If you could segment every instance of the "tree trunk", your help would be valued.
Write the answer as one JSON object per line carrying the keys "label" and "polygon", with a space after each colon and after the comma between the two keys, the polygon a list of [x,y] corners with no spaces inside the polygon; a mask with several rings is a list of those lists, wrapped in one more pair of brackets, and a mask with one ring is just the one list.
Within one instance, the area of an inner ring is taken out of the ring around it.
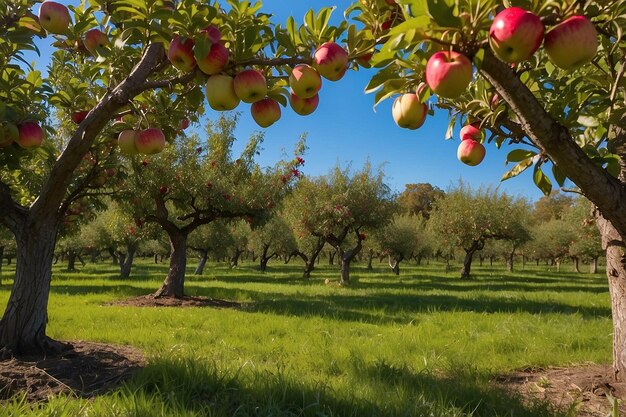
{"label": "tree trunk", "polygon": [[186,254],[187,244],[187,235],[179,230],[169,230],[168,233],[170,239],[171,251],[169,269],[168,273],[160,289],[154,294],[155,298],[166,297],[182,298],[184,295],[184,287],[186,267],[187,258]]}
{"label": "tree trunk", "polygon": [[329,251],[329,265],[332,266],[334,265],[334,259],[336,255],[337,252],[335,251]]}
{"label": "tree trunk", "polygon": [[610,222],[605,219],[601,216],[597,214],[596,219],[597,225],[602,237],[602,245],[606,252],[606,272],[608,279],[612,308],[613,330],[613,369],[616,380],[622,382],[626,381],[626,257],[624,240]]}
{"label": "tree trunk", "polygon": [[389,265],[391,268],[393,273],[397,276],[399,276],[400,272],[399,263],[405,258],[401,255],[396,258],[392,258],[390,254],[389,257]]}
{"label": "tree trunk", "polygon": [[195,271],[194,275],[202,275],[207,261],[208,255],[208,251],[203,251],[201,254],[201,258],[197,267]]}
{"label": "tree trunk", "polygon": [[341,277],[340,284],[345,285],[350,284],[350,266],[352,261],[358,254],[362,248],[362,244],[359,238],[357,246],[344,252],[341,248],[337,248],[337,251],[340,257],[341,267]]}
{"label": "tree trunk", "polygon": [[582,272],[580,271],[579,262],[579,258],[575,256],[573,258],[572,256],[573,264],[573,268],[574,272],[578,273]]}
{"label": "tree trunk", "polygon": [[130,277],[131,272],[135,254],[137,249],[137,244],[132,244],[127,246],[127,254],[124,256],[120,256],[120,278],[126,279]]}
{"label": "tree trunk", "polygon": [[506,260],[507,271],[511,273],[513,272],[514,268],[513,266],[514,262],[514,250],[508,254]]}
{"label": "tree trunk", "polygon": [[0,323],[0,346],[14,353],[55,352],[63,346],[59,343],[54,342],[46,336],[47,314],[52,267],[57,230],[57,226],[54,220],[36,223],[27,220],[16,233],[17,253],[17,262],[14,282],[8,302]]}
{"label": "tree trunk", "polygon": [[560,272],[560,267],[561,263],[560,259],[555,261],[556,267],[556,272]]}
{"label": "tree trunk", "polygon": [[420,266],[422,262],[422,257],[423,259],[422,255],[418,255],[414,258],[416,259],[416,263],[419,267]]}
{"label": "tree trunk", "polygon": [[75,266],[76,260],[76,252],[72,250],[70,250],[67,255],[68,262],[67,271],[69,271],[71,272],[76,270]]}
{"label": "tree trunk", "polygon": [[[2,273],[2,269],[4,256],[4,246],[0,246],[0,274]],[[0,277],[0,286],[1,284],[1,275]]]}
{"label": "tree trunk", "polygon": [[463,267],[461,271],[461,279],[470,279],[471,267],[473,256],[476,252],[482,250],[484,247],[484,241],[480,240],[478,241],[473,241],[472,245],[469,248],[465,249],[466,254],[464,260]]}
{"label": "tree trunk", "polygon": [[93,264],[97,263],[98,251],[97,252],[95,248],[91,250],[90,255],[90,259]]}
{"label": "tree trunk", "polygon": [[154,256],[154,264],[158,264],[158,254],[155,253]]}
{"label": "tree trunk", "polygon": [[595,257],[591,260],[590,267],[590,272],[591,274],[595,274],[597,273],[598,263],[598,259],[599,258]]}
{"label": "tree trunk", "polygon": [[374,255],[374,250],[372,249],[370,249],[368,253],[368,258],[367,269],[369,270],[373,270],[372,262]]}
{"label": "tree trunk", "polygon": [[108,251],[112,259],[112,263],[115,265],[119,265],[120,263],[117,255],[114,249],[112,248],[108,248]]}
{"label": "tree trunk", "polygon": [[235,267],[236,266],[238,266],[239,260],[243,252],[244,251],[237,248],[236,250],[235,248],[235,252],[231,258],[230,256],[229,263],[229,268],[231,269]]}

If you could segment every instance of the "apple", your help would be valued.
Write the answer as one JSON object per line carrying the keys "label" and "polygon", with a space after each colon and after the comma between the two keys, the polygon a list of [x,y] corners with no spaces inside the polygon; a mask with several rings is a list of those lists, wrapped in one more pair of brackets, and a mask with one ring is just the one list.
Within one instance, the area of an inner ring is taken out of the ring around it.
{"label": "apple", "polygon": [[188,128],[190,124],[190,120],[186,117],[182,119],[181,120],[179,124],[179,130],[184,130]]}
{"label": "apple", "polygon": [[235,77],[233,83],[234,90],[238,98],[247,103],[253,103],[263,99],[267,93],[267,84],[264,75],[259,71],[252,69],[247,69],[238,73]]}
{"label": "apple", "polygon": [[492,23],[489,33],[489,41],[492,49],[497,57],[501,60],[508,63],[517,63],[529,59],[540,46],[543,40],[545,30],[544,26],[539,17],[532,13],[518,7],[509,7],[497,14]]}
{"label": "apple", "polygon": [[85,33],[83,43],[86,49],[93,55],[98,55],[98,51],[99,49],[108,47],[109,43],[109,37],[97,28],[93,28]]}
{"label": "apple", "polygon": [[432,55],[429,59],[426,66],[426,81],[432,91],[442,97],[449,98],[456,98],[465,91],[472,79],[472,65],[468,58],[464,55],[453,51],[440,51]]}
{"label": "apple", "polygon": [[265,98],[252,104],[251,109],[251,113],[253,118],[258,125],[264,128],[266,128],[270,126],[280,119],[281,115],[281,111],[280,106],[276,100],[269,98]]}
{"label": "apple", "polygon": [[470,166],[475,166],[481,163],[485,156],[486,152],[485,147],[479,142],[472,139],[468,139],[462,141],[457,150],[457,158],[462,162]]}
{"label": "apple", "polygon": [[428,107],[425,103],[422,103],[417,95],[413,93],[406,93],[395,99],[392,108],[392,115],[396,124],[400,127],[413,130],[422,126],[427,115]]}
{"label": "apple", "polygon": [[314,68],[306,64],[299,64],[294,67],[289,77],[290,86],[293,91],[299,98],[306,99],[315,96],[321,88],[322,82],[319,72]]}
{"label": "apple", "polygon": [[135,139],[135,144],[138,152],[144,154],[154,154],[162,152],[164,150],[166,143],[165,137],[163,133],[160,129],[156,128],[150,128],[137,132]]}
{"label": "apple", "polygon": [[10,146],[13,142],[17,142],[19,138],[19,131],[18,127],[14,124],[9,122],[4,122],[0,124],[0,149]]}
{"label": "apple", "polygon": [[194,41],[189,38],[184,38],[177,35],[172,40],[169,47],[167,57],[174,67],[184,72],[191,72],[196,66],[196,61],[193,50],[194,46]]}
{"label": "apple", "polygon": [[462,141],[466,140],[470,140],[480,141],[482,138],[482,133],[479,128],[479,123],[474,123],[466,125],[462,128],[460,132],[460,136]]}
{"label": "apple", "polygon": [[44,131],[37,123],[28,121],[18,125],[18,131],[19,135],[16,142],[23,148],[30,149],[40,147],[43,141],[44,137]]}
{"label": "apple", "polygon": [[240,100],[235,91],[233,78],[227,75],[214,75],[208,78],[206,85],[206,93],[209,105],[213,110],[222,111],[232,110],[239,106]]}
{"label": "apple", "polygon": [[368,52],[356,57],[356,59],[357,63],[361,66],[368,68],[371,66],[370,63],[371,59],[373,56],[373,52]]}
{"label": "apple", "polygon": [[122,153],[128,155],[133,155],[138,153],[136,145],[136,141],[137,131],[128,129],[119,133],[118,140],[118,145]]}
{"label": "apple", "polygon": [[348,69],[349,60],[347,52],[341,46],[334,42],[326,42],[316,49],[313,59],[314,66],[321,76],[331,81],[336,81],[342,78]]}
{"label": "apple", "polygon": [[163,185],[159,188],[159,193],[162,195],[167,194],[169,190],[167,186]]}
{"label": "apple", "polygon": [[78,125],[85,119],[89,112],[89,110],[84,110],[86,111],[81,111],[73,112],[71,115],[71,119],[74,123]]}
{"label": "apple", "polygon": [[54,34],[63,34],[68,29],[70,22],[70,15],[67,7],[59,3],[51,1],[45,1],[40,7],[38,16],[40,25],[48,32]]}
{"label": "apple", "polygon": [[596,54],[598,46],[597,33],[595,28],[592,22],[584,16],[577,15],[571,17],[552,28],[546,35],[544,45],[546,51],[549,59],[553,64],[565,70],[573,70],[591,61]]}
{"label": "apple", "polygon": [[305,99],[298,97],[292,90],[290,97],[290,104],[295,113],[304,116],[308,115],[314,112],[318,106],[319,102],[319,95],[317,94],[312,97]]}
{"label": "apple", "polygon": [[194,49],[194,54],[197,64],[201,71],[208,75],[212,75],[220,73],[227,65],[229,61],[229,50],[221,43],[221,32],[214,26],[212,25],[201,31],[199,36],[203,37],[203,40],[209,47],[205,54],[201,57],[198,48],[199,44]]}

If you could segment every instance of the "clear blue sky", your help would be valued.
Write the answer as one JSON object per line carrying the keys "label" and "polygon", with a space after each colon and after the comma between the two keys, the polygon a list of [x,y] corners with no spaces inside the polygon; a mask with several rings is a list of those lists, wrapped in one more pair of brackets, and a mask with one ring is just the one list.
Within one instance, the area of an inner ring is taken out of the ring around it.
{"label": "clear blue sky", "polygon": [[[364,95],[364,89],[375,70],[361,70],[357,72],[349,71],[343,79],[337,82],[323,81],[318,110],[310,116],[303,117],[296,114],[289,108],[282,108],[282,119],[267,129],[262,153],[258,160],[264,165],[271,165],[286,153],[290,157],[294,145],[302,132],[308,133],[305,174],[310,175],[324,174],[338,163],[344,166],[349,163],[358,168],[368,159],[374,166],[383,164],[388,184],[396,191],[401,192],[407,183],[428,182],[443,189],[455,184],[460,178],[476,187],[483,185],[500,185],[500,189],[510,194],[524,196],[532,200],[538,199],[542,194],[533,184],[530,170],[519,177],[500,183],[499,179],[508,170],[504,165],[505,156],[510,149],[505,146],[499,150],[492,144],[487,144],[487,157],[478,167],[469,167],[459,162],[456,157],[456,150],[459,143],[458,128],[454,140],[444,140],[447,124],[447,112],[437,110],[434,117],[429,117],[420,129],[412,131],[397,127],[391,116],[392,99],[384,102],[373,111],[373,95]],[[351,2],[347,0],[264,0],[263,12],[274,14],[274,23],[284,23],[290,14],[300,23],[309,8],[318,9],[325,6],[338,6],[333,16],[336,21],[343,18],[343,11]],[[250,133],[260,129],[251,118],[248,104],[242,103],[238,109],[242,115],[238,129],[239,147],[243,146]],[[45,70],[49,52],[45,41],[42,46],[42,56],[29,58],[36,61],[38,69]],[[65,4],[78,2],[67,0],[56,0]],[[209,118],[215,115],[207,105]]]}

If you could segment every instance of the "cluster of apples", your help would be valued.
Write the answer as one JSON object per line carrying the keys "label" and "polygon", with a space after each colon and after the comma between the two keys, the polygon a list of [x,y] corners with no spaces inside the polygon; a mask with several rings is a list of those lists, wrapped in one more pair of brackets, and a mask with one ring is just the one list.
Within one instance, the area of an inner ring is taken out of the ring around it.
{"label": "cluster of apples", "polygon": [[163,151],[166,145],[166,139],[161,129],[155,128],[150,128],[143,130],[133,130],[129,129],[121,131],[118,137],[118,145],[123,154],[129,155],[142,154],[148,155],[159,153]]}
{"label": "cluster of apples", "polygon": [[6,121],[0,123],[0,149],[9,147],[14,143],[25,149],[32,149],[40,147],[42,145],[44,138],[44,131],[40,125],[33,121],[26,121],[20,124],[16,124]]}
{"label": "cluster of apples", "polygon": [[457,150],[457,158],[462,162],[470,166],[475,166],[481,163],[486,154],[486,150],[484,146],[481,142],[483,136],[478,123],[473,123],[465,126],[460,130],[461,142]]}
{"label": "cluster of apples", "polygon": [[[61,35],[66,32],[71,22],[69,11],[67,7],[59,3],[52,1],[46,1],[40,6],[38,18],[41,27],[51,34]],[[93,28],[84,33],[83,46],[93,55],[97,55],[98,50],[108,47],[110,42],[107,35],[97,28]]]}

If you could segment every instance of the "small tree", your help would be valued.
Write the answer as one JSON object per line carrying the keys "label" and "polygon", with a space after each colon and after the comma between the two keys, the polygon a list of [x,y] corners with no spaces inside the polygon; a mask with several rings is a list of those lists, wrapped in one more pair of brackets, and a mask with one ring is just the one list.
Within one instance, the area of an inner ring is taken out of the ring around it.
{"label": "small tree", "polygon": [[252,231],[248,245],[249,249],[255,252],[259,256],[260,270],[266,272],[269,260],[280,255],[287,256],[291,255],[297,248],[296,241],[291,229],[285,220],[280,216],[273,216],[268,222]]}
{"label": "small tree", "polygon": [[203,225],[190,233],[189,238],[188,247],[199,253],[200,259],[194,275],[202,275],[210,252],[216,259],[225,258],[235,243],[234,239],[231,233],[231,226],[225,221],[216,220],[208,224]]}
{"label": "small tree", "polygon": [[399,265],[401,261],[412,258],[418,248],[420,239],[420,230],[424,220],[421,216],[409,215],[398,215],[393,218],[392,222],[376,230],[374,235],[381,254],[386,254],[389,259],[389,266],[396,275],[400,275],[400,269]]}
{"label": "small tree", "polygon": [[573,204],[569,209],[565,211],[563,218],[570,224],[573,232],[573,241],[569,247],[569,254],[575,264],[575,268],[576,272],[580,272],[578,262],[582,260],[590,263],[590,273],[596,273],[598,258],[602,256],[603,252],[600,234],[593,221],[593,213],[592,206],[588,200],[582,197],[575,199]]}

